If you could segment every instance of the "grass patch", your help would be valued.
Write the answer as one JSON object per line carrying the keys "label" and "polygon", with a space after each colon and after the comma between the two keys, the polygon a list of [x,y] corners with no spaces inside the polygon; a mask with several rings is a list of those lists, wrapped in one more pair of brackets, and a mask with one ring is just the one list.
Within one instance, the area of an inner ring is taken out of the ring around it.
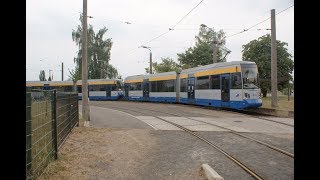
{"label": "grass patch", "polygon": [[[278,108],[276,109],[285,110],[294,111],[294,98],[292,97],[291,96],[288,102],[288,97],[286,96],[278,96]],[[262,97],[262,108],[271,108],[271,97]]]}

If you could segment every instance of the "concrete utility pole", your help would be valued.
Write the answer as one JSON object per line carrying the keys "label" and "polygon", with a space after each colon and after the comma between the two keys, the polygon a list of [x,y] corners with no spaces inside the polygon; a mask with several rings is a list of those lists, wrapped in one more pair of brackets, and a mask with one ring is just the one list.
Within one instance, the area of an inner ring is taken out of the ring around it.
{"label": "concrete utility pole", "polygon": [[64,81],[64,70],[63,61],[62,64],[62,81]]}
{"label": "concrete utility pole", "polygon": [[277,85],[277,53],[276,34],[276,28],[275,13],[275,9],[271,9],[271,92],[271,107],[275,108],[278,107],[277,90],[278,92]]}
{"label": "concrete utility pole", "polygon": [[150,74],[152,74],[152,53],[150,49],[149,48],[150,52]]}
{"label": "concrete utility pole", "polygon": [[217,63],[217,42],[215,39],[213,42],[213,63]]}
{"label": "concrete utility pole", "polygon": [[87,80],[88,76],[87,63],[87,17],[87,0],[83,0],[83,22],[82,41],[82,117],[87,125],[90,120],[90,111],[88,101],[88,85]]}

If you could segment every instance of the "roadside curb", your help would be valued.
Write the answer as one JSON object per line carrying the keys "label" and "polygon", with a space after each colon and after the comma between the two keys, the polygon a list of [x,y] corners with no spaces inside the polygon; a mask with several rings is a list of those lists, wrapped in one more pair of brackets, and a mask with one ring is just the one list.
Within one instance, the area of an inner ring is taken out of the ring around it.
{"label": "roadside curb", "polygon": [[204,171],[207,179],[210,180],[224,180],[224,178],[222,177],[207,164],[202,164],[202,168]]}

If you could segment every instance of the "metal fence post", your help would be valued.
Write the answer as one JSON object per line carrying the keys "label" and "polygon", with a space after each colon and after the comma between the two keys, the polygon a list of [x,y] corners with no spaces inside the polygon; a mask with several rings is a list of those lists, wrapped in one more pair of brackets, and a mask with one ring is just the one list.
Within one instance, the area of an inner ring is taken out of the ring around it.
{"label": "metal fence post", "polygon": [[26,174],[27,180],[30,176],[31,178],[33,173],[32,170],[32,133],[32,124],[31,107],[31,93],[26,93]]}
{"label": "metal fence post", "polygon": [[73,121],[72,124],[72,128],[75,127],[76,123],[77,125],[76,115],[76,111],[75,107],[76,109],[75,100],[75,95],[73,94],[71,94],[72,105],[71,105],[73,117],[72,116]]}
{"label": "metal fence post", "polygon": [[71,132],[72,126],[72,121],[71,114],[72,106],[70,105],[72,105],[70,100],[71,98],[71,93],[68,93],[67,98],[68,96],[68,109],[69,107],[68,114],[68,118],[69,124],[68,122],[69,127],[68,134]]}
{"label": "metal fence post", "polygon": [[56,120],[57,116],[57,112],[56,108],[57,100],[56,90],[53,91],[53,96],[51,100],[52,100],[52,104],[53,120],[53,142],[55,154],[54,152],[54,158],[57,159],[58,157],[58,139],[57,134],[58,136],[57,131],[57,118]]}
{"label": "metal fence post", "polygon": [[78,101],[79,103],[78,98],[78,94],[74,95],[77,97],[75,97],[76,103],[76,108],[75,106],[76,110],[77,113],[76,114],[77,127],[79,127],[80,124],[79,119],[79,112]]}

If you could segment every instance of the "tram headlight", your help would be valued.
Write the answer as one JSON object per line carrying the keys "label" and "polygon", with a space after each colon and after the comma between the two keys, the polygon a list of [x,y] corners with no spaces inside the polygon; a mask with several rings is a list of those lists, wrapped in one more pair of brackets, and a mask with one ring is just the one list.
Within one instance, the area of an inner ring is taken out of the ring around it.
{"label": "tram headlight", "polygon": [[250,94],[246,93],[244,93],[246,99],[249,99],[250,98]]}

